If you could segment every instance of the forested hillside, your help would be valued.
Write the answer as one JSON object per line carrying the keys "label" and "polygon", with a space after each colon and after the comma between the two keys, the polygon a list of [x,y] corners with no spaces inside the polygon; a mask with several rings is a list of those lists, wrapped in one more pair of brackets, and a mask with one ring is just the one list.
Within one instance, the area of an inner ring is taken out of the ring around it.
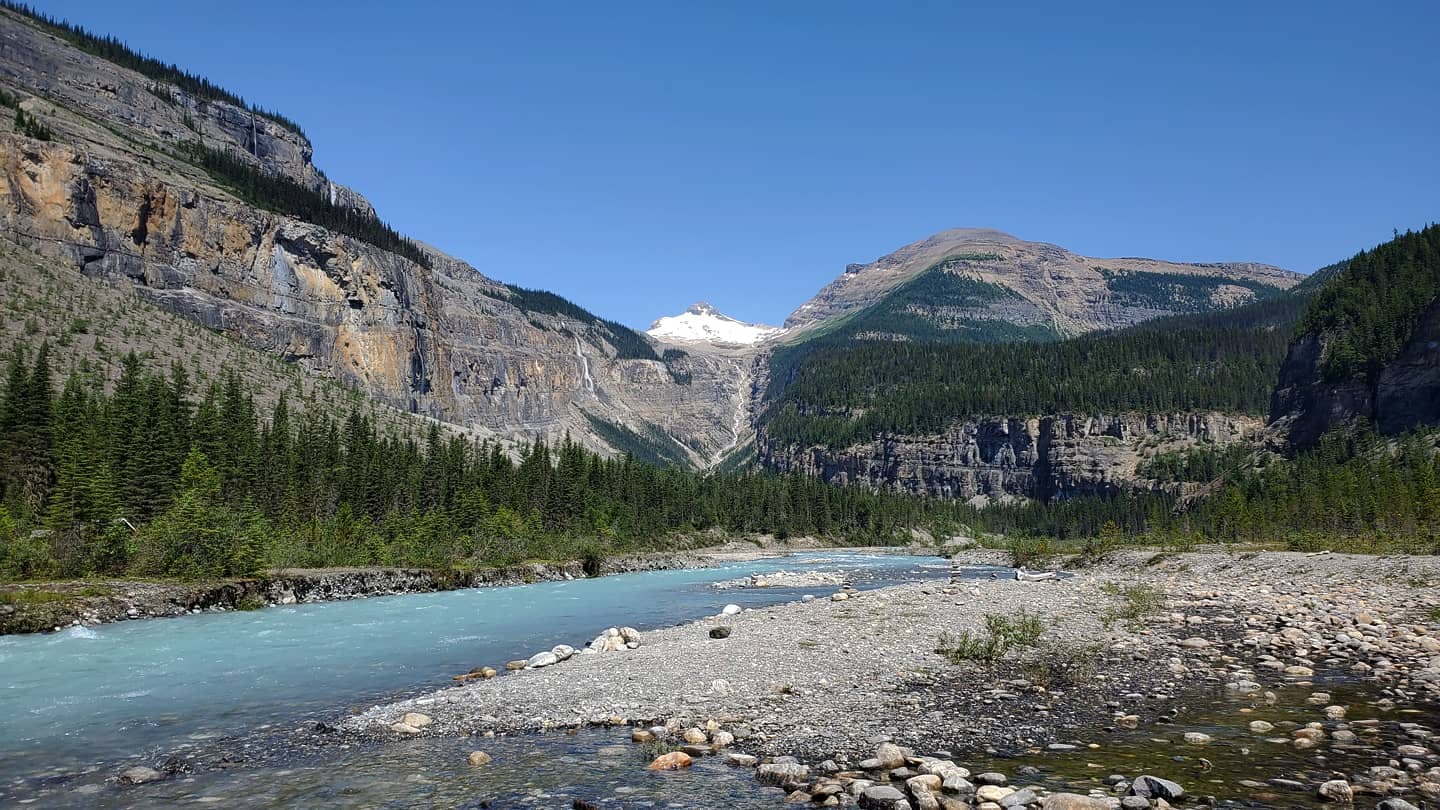
{"label": "forested hillside", "polygon": [[883,432],[920,433],[940,431],[956,419],[980,415],[1030,415],[1076,412],[1215,410],[1251,414],[1265,413],[1277,370],[1305,300],[1298,294],[1286,293],[1267,300],[1221,312],[1161,319],[1116,332],[1096,334],[1061,342],[974,344],[871,343],[849,347],[825,346],[798,357],[776,353],[769,395],[773,402],[761,420],[771,437],[782,442],[839,446]]}
{"label": "forested hillside", "polygon": [[1374,249],[1360,253],[1320,289],[1297,329],[1300,334],[1324,335],[1326,345],[1321,368],[1326,379],[1333,382],[1359,376],[1371,381],[1384,365],[1397,358],[1415,328],[1417,318],[1440,294],[1440,225],[1432,225],[1418,232],[1408,232]]}
{"label": "forested hillside", "polygon": [[438,567],[488,565],[530,559],[566,559],[668,545],[677,533],[719,528],[734,532],[819,535],[835,540],[886,541],[906,527],[945,521],[943,506],[795,477],[736,475],[702,476],[640,463],[629,457],[606,459],[568,441],[553,447],[537,440],[515,460],[496,444],[443,434],[434,423],[380,427],[357,407],[340,417],[315,408],[296,415],[283,395],[269,410],[257,406],[255,394],[236,374],[199,388],[179,366],[163,374],[128,355],[111,394],[91,375],[72,373],[57,390],[54,349],[44,342],[32,352],[18,347],[10,358],[0,409],[0,574],[13,579],[127,573],[157,576],[198,577],[250,574],[268,566],[411,565]]}

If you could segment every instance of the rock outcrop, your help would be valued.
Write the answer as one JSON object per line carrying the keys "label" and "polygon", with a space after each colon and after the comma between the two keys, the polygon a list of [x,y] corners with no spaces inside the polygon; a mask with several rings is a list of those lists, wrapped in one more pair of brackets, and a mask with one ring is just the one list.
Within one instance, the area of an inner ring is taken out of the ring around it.
{"label": "rock outcrop", "polygon": [[761,432],[757,442],[761,464],[779,472],[798,471],[838,484],[859,484],[891,491],[968,500],[981,504],[1016,497],[1051,499],[1160,487],[1137,474],[1137,466],[1146,458],[1160,452],[1205,444],[1225,445],[1255,437],[1264,426],[1260,418],[1212,413],[1075,415],[1017,418],[1000,417],[965,420],[943,434],[926,436],[884,436],[837,451],[821,447],[791,448],[780,446]]}
{"label": "rock outcrop", "polygon": [[1336,381],[1326,380],[1321,370],[1327,343],[1325,334],[1304,334],[1293,343],[1280,371],[1271,406],[1272,427],[1294,447],[1303,448],[1314,444],[1324,433],[1336,428],[1352,427],[1365,420],[1384,435],[1395,435],[1416,427],[1440,425],[1440,299],[1436,299],[1424,310],[1399,356],[1382,368],[1372,381],[1360,377]]}
{"label": "rock outcrop", "polygon": [[180,144],[199,140],[328,196],[332,204],[370,214],[365,198],[328,180],[312,163],[308,139],[273,119],[220,101],[203,100],[77,49],[9,10],[0,10],[0,83],[29,109],[39,109],[56,138],[49,143],[0,131],[0,228],[34,252],[101,282],[132,286],[141,297],[177,314],[403,409],[509,438],[574,436],[599,449],[624,450],[594,428],[597,420],[674,446],[674,455],[700,466],[735,440],[736,410],[747,398],[733,358],[693,352],[639,360],[617,348],[614,329],[600,321],[518,306],[510,289],[454,258],[425,246],[428,266],[324,227],[253,206],[177,155]]}

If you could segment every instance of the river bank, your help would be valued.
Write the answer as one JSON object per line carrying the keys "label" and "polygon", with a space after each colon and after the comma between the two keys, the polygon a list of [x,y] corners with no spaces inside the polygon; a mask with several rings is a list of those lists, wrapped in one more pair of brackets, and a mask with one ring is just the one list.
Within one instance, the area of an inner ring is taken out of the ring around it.
{"label": "river bank", "polygon": [[[1068,578],[1040,583],[1000,579],[947,585],[913,584],[750,611],[640,634],[639,647],[619,655],[577,656],[560,664],[375,707],[339,723],[344,738],[358,741],[437,736],[477,737],[559,729],[629,726],[638,741],[659,740],[692,756],[718,750],[778,788],[792,801],[882,807],[1036,806],[1115,807],[1126,794],[1147,807],[1161,792],[1144,775],[1229,802],[1267,795],[1265,806],[1307,806],[1324,795],[1440,801],[1440,559],[1273,553],[1166,553],[1118,552]],[[992,663],[972,642],[983,639],[990,614],[1019,625],[1038,618],[1041,633]],[[972,564],[1004,563],[995,552],[975,551],[958,558]],[[405,731],[393,730],[408,712],[425,718]],[[1019,766],[996,785],[996,761]],[[1216,752],[1230,746],[1247,754],[1229,759]]]}
{"label": "river bank", "polygon": [[[610,556],[600,561],[598,572],[587,571],[584,561],[530,562],[492,568],[448,569],[366,567],[273,570],[264,577],[192,582],[117,578],[0,584],[0,635],[58,631],[72,626],[93,626],[112,622],[364,598],[369,597],[570,580],[625,573],[712,567],[716,565],[825,549],[817,542],[804,538],[789,542],[763,537],[686,551],[636,553]],[[835,549],[863,553],[934,553],[925,549],[902,547]]]}

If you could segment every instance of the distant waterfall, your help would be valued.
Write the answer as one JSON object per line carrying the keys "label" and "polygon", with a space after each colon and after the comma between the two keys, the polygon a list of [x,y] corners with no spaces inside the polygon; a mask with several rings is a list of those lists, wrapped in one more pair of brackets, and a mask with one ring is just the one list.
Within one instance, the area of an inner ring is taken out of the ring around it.
{"label": "distant waterfall", "polygon": [[594,382],[590,372],[589,360],[583,354],[581,350],[581,345],[577,335],[575,338],[575,352],[580,363],[583,376],[583,380],[586,390],[593,394],[595,390]]}

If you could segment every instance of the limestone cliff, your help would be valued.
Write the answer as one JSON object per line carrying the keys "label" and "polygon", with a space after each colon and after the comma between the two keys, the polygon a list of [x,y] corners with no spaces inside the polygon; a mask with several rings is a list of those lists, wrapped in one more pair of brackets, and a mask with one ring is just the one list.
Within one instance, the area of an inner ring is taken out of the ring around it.
{"label": "limestone cliff", "polygon": [[616,348],[616,325],[555,310],[520,307],[508,287],[430,247],[428,267],[358,239],[250,204],[180,156],[179,144],[201,141],[325,195],[332,204],[368,215],[374,210],[362,196],[328,180],[311,162],[311,146],[304,136],[267,117],[221,101],[203,100],[73,47],[11,11],[0,10],[0,85],[56,133],[52,143],[0,131],[0,228],[28,248],[97,281],[126,285],[162,307],[407,410],[509,436],[577,436],[604,450],[608,443],[592,429],[596,418],[670,441],[697,465],[735,439],[735,406],[745,396],[731,358],[679,353],[663,359],[635,359]]}
{"label": "limestone cliff", "polygon": [[1046,500],[1156,488],[1162,486],[1137,474],[1140,462],[1158,453],[1205,444],[1221,446],[1254,438],[1264,426],[1258,418],[1217,413],[1121,414],[977,418],[956,423],[944,434],[924,436],[884,436],[837,451],[821,447],[781,447],[762,432],[756,442],[761,462],[774,470],[803,472],[837,484],[859,484],[892,491],[969,500],[977,505],[1019,496]]}

